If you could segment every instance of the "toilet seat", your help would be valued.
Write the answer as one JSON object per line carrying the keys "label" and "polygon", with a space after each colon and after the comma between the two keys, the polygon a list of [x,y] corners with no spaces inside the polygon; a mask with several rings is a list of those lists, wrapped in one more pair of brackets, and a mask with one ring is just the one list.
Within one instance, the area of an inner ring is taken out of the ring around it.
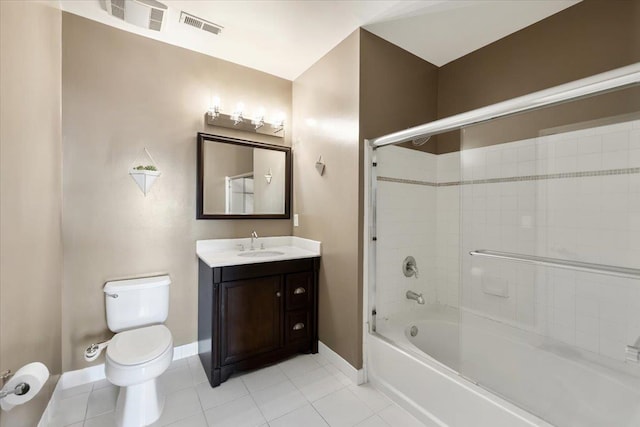
{"label": "toilet seat", "polygon": [[163,325],[155,325],[131,330],[118,333],[112,338],[107,349],[107,358],[119,365],[123,366],[134,366],[148,363],[163,355],[172,344],[172,335],[168,328]]}

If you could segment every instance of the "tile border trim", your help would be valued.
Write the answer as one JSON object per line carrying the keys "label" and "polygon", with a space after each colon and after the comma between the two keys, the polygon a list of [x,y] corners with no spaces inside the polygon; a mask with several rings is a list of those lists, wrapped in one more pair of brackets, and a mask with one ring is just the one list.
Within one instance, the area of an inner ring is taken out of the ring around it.
{"label": "tile border trim", "polygon": [[381,176],[377,176],[377,181],[388,182],[419,185],[425,186],[436,187],[440,185],[434,182],[415,180],[397,178]]}
{"label": "tile border trim", "polygon": [[640,167],[630,167],[632,168],[610,169],[604,170],[558,173],[518,176],[499,178],[492,178],[473,180],[467,180],[443,182],[435,182],[405,179],[382,176],[377,177],[377,181],[427,186],[434,187],[444,187],[464,185],[477,184],[505,183],[510,182],[535,181],[559,179],[621,175],[640,174]]}

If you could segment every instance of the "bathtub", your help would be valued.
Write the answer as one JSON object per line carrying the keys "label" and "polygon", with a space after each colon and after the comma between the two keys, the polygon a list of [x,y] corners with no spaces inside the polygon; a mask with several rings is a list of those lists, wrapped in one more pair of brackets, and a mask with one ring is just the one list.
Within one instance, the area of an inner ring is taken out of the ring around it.
{"label": "bathtub", "polygon": [[[367,334],[366,357],[369,380],[429,426],[472,427],[525,427],[538,426],[623,427],[640,426],[640,366],[622,366],[590,357],[569,347],[529,332],[467,312],[440,306],[428,306],[422,310],[386,319],[377,319],[376,332]],[[515,405],[499,395],[505,396],[522,407]]]}

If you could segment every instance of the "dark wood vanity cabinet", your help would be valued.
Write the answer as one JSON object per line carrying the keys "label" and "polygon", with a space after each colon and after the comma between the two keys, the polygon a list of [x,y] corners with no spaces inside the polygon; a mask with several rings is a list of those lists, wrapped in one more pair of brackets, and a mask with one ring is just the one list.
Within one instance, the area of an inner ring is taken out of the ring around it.
{"label": "dark wood vanity cabinet", "polygon": [[235,371],[254,369],[276,362],[296,353],[318,353],[317,313],[318,273],[320,257],[212,268],[199,259],[198,324],[198,337],[199,355],[210,383],[214,387],[225,381]]}

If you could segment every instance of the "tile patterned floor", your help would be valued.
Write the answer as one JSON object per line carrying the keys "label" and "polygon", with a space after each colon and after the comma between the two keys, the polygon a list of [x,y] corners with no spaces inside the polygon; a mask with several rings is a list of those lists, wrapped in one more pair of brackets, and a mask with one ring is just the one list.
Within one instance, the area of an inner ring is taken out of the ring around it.
{"label": "tile patterned floor", "polygon": [[[240,375],[234,376],[217,388],[211,388],[197,356],[175,361],[159,380],[167,396],[162,418],[153,426],[190,427],[371,427],[421,427],[421,423],[368,384],[356,386],[341,372],[320,355],[301,355],[270,367]],[[65,390],[58,409],[48,427],[115,427],[114,412],[118,389],[103,379],[97,382]]]}

